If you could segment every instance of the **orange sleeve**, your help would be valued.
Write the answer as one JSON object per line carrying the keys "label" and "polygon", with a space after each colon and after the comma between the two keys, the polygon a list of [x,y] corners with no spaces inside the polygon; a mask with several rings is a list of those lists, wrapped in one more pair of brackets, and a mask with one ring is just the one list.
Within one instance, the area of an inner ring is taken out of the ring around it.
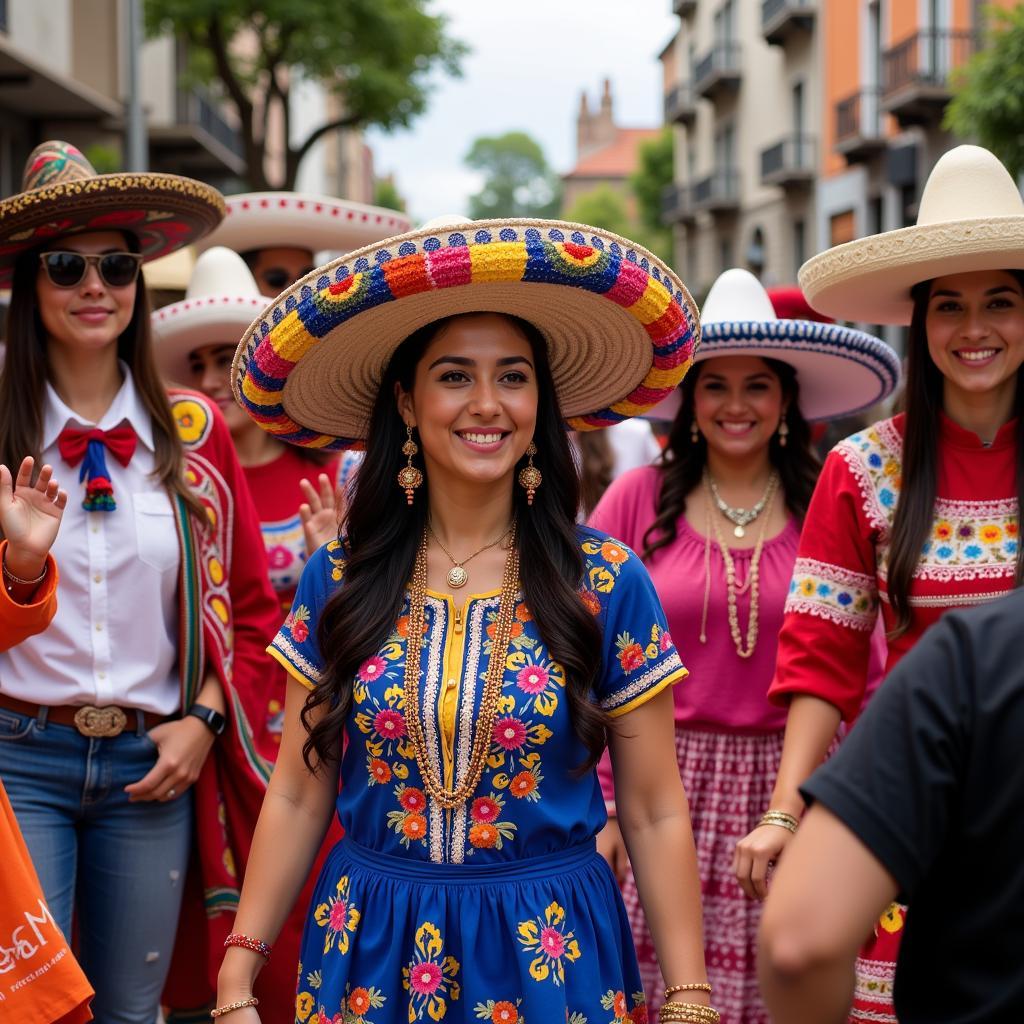
{"label": "orange sleeve", "polygon": [[845,441],[829,454],[813,495],[803,527],[780,635],[775,675],[768,694],[773,703],[784,704],[793,693],[816,696],[837,706],[846,721],[852,721],[859,712],[867,684],[872,638],[878,614],[878,594],[876,552],[877,530],[865,510],[865,497],[856,471],[857,452],[844,449]]}
{"label": "orange sleeve", "polygon": [[[56,596],[58,577],[56,563],[49,554],[46,563],[46,574],[35,595],[32,603],[23,605],[13,601],[5,586],[0,586],[0,650],[7,650],[31,636],[44,631],[54,617],[57,606]],[[5,555],[8,541],[1,541],[0,546],[0,560]]]}

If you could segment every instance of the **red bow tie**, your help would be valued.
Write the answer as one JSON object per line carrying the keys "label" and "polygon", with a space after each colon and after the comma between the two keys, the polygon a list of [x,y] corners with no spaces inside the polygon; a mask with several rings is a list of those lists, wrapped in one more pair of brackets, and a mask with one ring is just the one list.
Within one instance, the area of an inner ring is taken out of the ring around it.
{"label": "red bow tie", "polygon": [[73,467],[81,461],[87,450],[90,441],[97,441],[104,445],[124,467],[128,465],[136,449],[137,437],[132,427],[127,423],[105,431],[95,428],[85,428],[69,425],[64,428],[58,438],[58,446],[61,456],[68,465]]}

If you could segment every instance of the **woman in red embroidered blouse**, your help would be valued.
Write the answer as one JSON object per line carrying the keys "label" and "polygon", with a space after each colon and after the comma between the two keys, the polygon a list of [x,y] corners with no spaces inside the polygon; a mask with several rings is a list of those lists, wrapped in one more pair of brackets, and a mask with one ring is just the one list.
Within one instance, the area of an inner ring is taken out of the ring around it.
{"label": "woman in red embroidered blouse", "polygon": [[[789,595],[770,699],[790,703],[785,742],[771,808],[799,817],[804,807],[798,788],[821,761],[841,719],[853,722],[864,699],[869,642],[880,608],[889,637],[888,670],[948,608],[982,602],[1011,589],[1020,579],[1017,464],[1021,448],[1018,380],[1024,356],[1024,272],[1024,251],[1021,241],[1024,207],[1013,181],[992,155],[975,147],[961,147],[942,158],[925,186],[918,226],[855,242],[815,257],[801,270],[801,283],[815,308],[842,319],[909,323],[906,414],[879,423],[843,441],[829,454],[806,518]],[[880,946],[858,967],[854,1020],[892,1020],[891,979],[903,921],[902,911],[891,909],[879,924]],[[765,897],[767,868],[781,855],[792,833],[767,823],[738,843],[735,867],[741,884],[750,896]],[[987,187],[966,189],[980,174]]]}

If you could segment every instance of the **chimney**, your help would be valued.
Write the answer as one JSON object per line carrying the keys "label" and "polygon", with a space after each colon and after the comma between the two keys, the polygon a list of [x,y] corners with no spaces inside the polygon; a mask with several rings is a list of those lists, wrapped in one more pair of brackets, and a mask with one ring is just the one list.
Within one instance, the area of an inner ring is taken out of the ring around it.
{"label": "chimney", "polygon": [[577,160],[591,149],[592,135],[592,117],[590,113],[586,91],[581,93],[577,124]]}

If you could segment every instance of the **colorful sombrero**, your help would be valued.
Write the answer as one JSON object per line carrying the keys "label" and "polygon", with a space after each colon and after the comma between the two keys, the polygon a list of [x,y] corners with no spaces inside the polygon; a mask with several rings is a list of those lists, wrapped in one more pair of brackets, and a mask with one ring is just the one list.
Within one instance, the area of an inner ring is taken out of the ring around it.
{"label": "colorful sombrero", "polygon": [[445,220],[346,255],[314,271],[284,292],[249,329],[238,348],[231,374],[236,399],[264,429],[295,445],[341,449],[363,442],[380,380],[396,347],[416,329],[445,316],[474,311],[502,312],[529,320],[544,334],[562,412],[573,429],[585,430],[610,425],[645,411],[670,393],[684,377],[699,340],[699,316],[694,300],[674,272],[649,252],[611,233],[584,225],[525,219],[481,221]]}
{"label": "colorful sombrero", "polygon": [[159,369],[166,379],[180,383],[188,381],[188,355],[200,347],[211,345],[235,345],[253,320],[267,305],[248,267],[237,253],[224,247],[215,247],[205,251],[198,257],[183,300],[164,307],[152,313],[154,349]]}
{"label": "colorful sombrero", "polygon": [[961,145],[944,154],[935,165],[923,188],[916,225],[844,243],[809,259],[799,271],[800,284],[814,308],[838,319],[869,323],[910,324],[913,308],[911,289],[916,284],[949,274],[985,270],[1024,269],[1024,206],[1019,189],[1008,171],[992,153],[978,146]]}
{"label": "colorful sombrero", "polygon": [[125,230],[137,237],[144,260],[152,260],[183,247],[209,233],[222,220],[224,209],[223,198],[215,188],[189,178],[163,173],[122,173],[98,175],[84,155],[75,147],[59,140],[39,144],[28,157],[23,177],[23,192],[0,201],[0,288],[9,286],[14,266],[19,254],[60,236],[87,231]]}
{"label": "colorful sombrero", "polygon": [[709,292],[702,315],[702,341],[697,360],[733,355],[747,355],[781,360],[796,368],[799,385],[801,412],[807,420],[824,420],[849,415],[880,402],[895,390],[900,378],[900,360],[894,350],[879,338],[839,324],[778,318],[766,290],[751,272],[735,267],[720,275]]}
{"label": "colorful sombrero", "polygon": [[240,253],[274,247],[298,247],[315,252],[326,250],[337,252],[350,251],[411,229],[412,222],[409,216],[398,211],[330,197],[286,192],[243,193],[225,197],[226,213],[224,221],[199,247],[224,246]]}

